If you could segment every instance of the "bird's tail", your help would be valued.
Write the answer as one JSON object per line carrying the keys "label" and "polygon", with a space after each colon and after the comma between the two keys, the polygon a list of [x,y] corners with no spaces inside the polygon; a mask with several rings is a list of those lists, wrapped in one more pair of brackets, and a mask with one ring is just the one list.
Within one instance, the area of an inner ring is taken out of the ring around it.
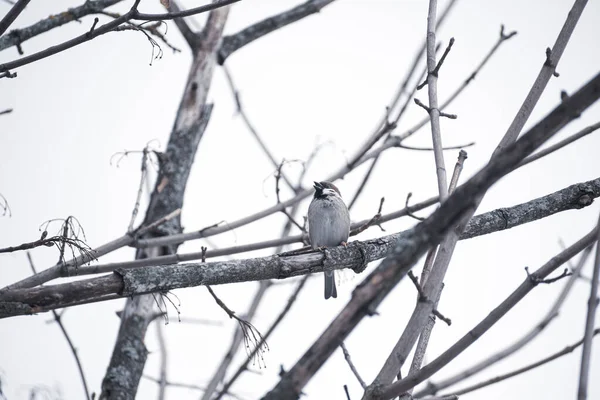
{"label": "bird's tail", "polygon": [[334,272],[332,271],[324,271],[325,289],[324,294],[326,299],[331,298],[329,297],[337,298],[337,292],[336,288]]}

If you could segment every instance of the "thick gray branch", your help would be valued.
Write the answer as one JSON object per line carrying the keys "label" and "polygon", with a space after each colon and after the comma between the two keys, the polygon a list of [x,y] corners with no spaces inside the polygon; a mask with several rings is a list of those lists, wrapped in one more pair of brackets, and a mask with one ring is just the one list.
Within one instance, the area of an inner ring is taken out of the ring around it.
{"label": "thick gray branch", "polygon": [[[250,259],[208,263],[195,263],[138,268],[134,270],[118,269],[120,274],[41,288],[10,290],[0,293],[0,317],[28,314],[66,306],[72,303],[99,298],[108,294],[118,294],[122,296],[207,284],[215,285],[236,282],[280,278],[322,271],[324,256],[319,252],[301,255],[279,255]],[[466,239],[507,229],[543,218],[565,210],[578,209],[591,204],[594,198],[600,197],[600,178],[590,181],[576,184],[550,194],[513,207],[500,209],[476,216],[470,222],[461,239]],[[400,244],[410,231],[406,231],[363,242],[351,242],[348,249],[340,248],[330,249],[328,262],[332,263],[334,269],[351,268],[361,268],[364,260],[373,261],[383,258],[395,243]],[[160,257],[166,262],[174,255]],[[129,282],[125,288],[125,279]]]}
{"label": "thick gray branch", "polygon": [[79,19],[88,15],[97,13],[123,0],[96,0],[94,1],[87,1],[82,5],[49,17],[27,27],[19,29],[12,30],[8,33],[0,37],[0,51],[13,46],[18,45],[36,36],[68,23]]}
{"label": "thick gray branch", "polygon": [[381,302],[404,277],[414,264],[430,247],[439,243],[442,237],[446,234],[475,209],[479,199],[496,181],[509,172],[523,159],[593,103],[600,97],[600,73],[556,108],[547,116],[533,127],[517,141],[492,157],[487,165],[453,193],[432,215],[412,229],[406,241],[399,241],[386,258],[357,288],[349,302],[313,345],[309,348],[297,363],[283,376],[279,382],[263,399],[267,400],[276,400],[297,399],[303,388],[346,337],[364,317],[373,313]]}
{"label": "thick gray branch", "polygon": [[246,28],[238,33],[224,37],[223,41],[219,54],[219,64],[223,64],[228,57],[234,52],[244,46],[274,31],[304,18],[310,15],[318,12],[324,7],[335,1],[333,0],[308,0],[300,5],[281,13],[263,20]]}

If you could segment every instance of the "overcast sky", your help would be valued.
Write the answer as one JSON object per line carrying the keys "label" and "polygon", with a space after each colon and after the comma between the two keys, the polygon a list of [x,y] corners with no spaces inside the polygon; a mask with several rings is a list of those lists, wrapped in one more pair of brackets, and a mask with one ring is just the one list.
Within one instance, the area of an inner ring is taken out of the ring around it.
{"label": "overcast sky", "polygon": [[[125,233],[138,187],[140,158],[134,154],[111,166],[111,155],[122,150],[139,150],[152,140],[157,149],[165,148],[192,58],[175,25],[169,23],[168,40],[183,51],[175,54],[163,45],[164,57],[151,63],[151,46],[142,34],[135,32],[112,33],[17,70],[18,78],[0,80],[0,109],[13,108],[13,113],[0,116],[0,192],[9,202],[13,216],[0,218],[0,248],[38,239],[40,224],[50,219],[76,216],[84,227],[88,242],[93,248]],[[277,159],[306,159],[316,144],[330,141],[313,164],[304,184],[323,179],[339,168],[372,131],[406,71],[426,32],[427,1],[339,0],[316,14],[238,50],[227,62],[250,118]],[[447,111],[459,115],[457,120],[441,120],[444,145],[477,142],[468,151],[462,182],[484,166],[528,92],[572,5],[572,0],[489,1],[460,0],[437,37],[445,44],[452,36],[457,40],[440,73],[439,92],[442,101],[464,80],[497,40],[501,23],[519,34],[504,44],[476,80]],[[583,210],[565,212],[525,226],[463,242],[458,245],[446,279],[440,309],[453,322],[450,327],[437,323],[426,359],[433,359],[480,321],[526,278],[523,267],[537,268],[561,250],[559,238],[569,245],[588,232],[597,222],[600,209],[596,204]],[[217,68],[209,96],[216,107],[201,143],[186,191],[182,220],[185,230],[199,229],[223,220],[232,221],[275,204],[273,168],[235,112],[235,106],[222,70]],[[67,399],[83,398],[74,360],[58,327],[48,314],[0,320],[0,380],[7,399],[26,399],[32,386],[43,386]],[[364,278],[345,271],[335,300],[323,301],[322,277],[310,281],[286,320],[271,339],[260,374],[245,373],[232,390],[246,399],[257,399],[278,381],[279,367],[290,368],[347,302],[355,285]],[[202,288],[177,289],[182,317],[221,320],[221,327],[180,324],[173,309],[165,331],[169,353],[169,381],[206,385],[228,347],[235,326]],[[593,134],[555,154],[513,173],[491,188],[478,212],[508,207],[599,176],[599,134]],[[351,216],[354,221],[372,217],[383,195],[385,213],[402,208],[408,192],[416,203],[438,193],[432,153],[393,149],[385,154]],[[366,382],[373,380],[409,318],[417,296],[413,286],[406,280],[383,302],[378,316],[364,320],[345,342]],[[531,126],[559,103],[561,89],[573,93],[599,71],[600,3],[590,1],[557,68],[560,78],[552,78],[525,129]],[[77,347],[92,391],[98,391],[112,352],[124,300],[69,308],[63,320]],[[577,350],[552,364],[463,397],[476,400],[551,398],[575,398],[581,351]],[[448,376],[518,338],[543,317],[565,282],[539,287],[466,352],[444,369],[438,377]],[[559,350],[582,338],[590,284],[579,280],[558,319],[528,347],[470,381],[503,373]],[[346,399],[342,386],[347,383],[354,400],[363,392],[346,364],[341,351],[337,351],[304,390],[308,399]],[[298,3],[293,1],[244,0],[231,8],[226,35]],[[277,238],[286,217],[278,215],[212,238],[210,248]],[[23,43],[23,50],[29,54],[88,31],[94,18],[88,17]],[[22,27],[81,3],[76,1],[58,0],[52,2],[33,0],[12,27]],[[217,293],[231,309],[242,315],[258,286],[257,282],[214,287]],[[254,323],[264,333],[285,302],[292,284],[271,288]],[[0,255],[0,287],[30,275],[24,252]],[[146,343],[150,353],[144,374],[158,378],[159,357],[155,326],[149,327]],[[600,119],[598,103],[558,134],[553,143]],[[350,199],[365,171],[363,167],[338,183],[344,198]],[[57,250],[46,248],[31,252],[38,270],[56,263]],[[396,132],[403,132],[424,117],[424,111],[412,104]],[[137,398],[155,399],[158,385],[142,378]],[[126,248],[102,258],[102,262],[132,260],[135,251]],[[200,392],[170,387],[170,399],[197,399]],[[416,221],[407,218],[383,225],[389,234],[412,226]],[[432,139],[426,128],[406,143],[428,147]],[[600,374],[600,343],[594,346],[591,377]],[[159,0],[143,0],[141,11],[162,12]],[[15,47],[0,52],[0,63],[19,58]],[[591,378],[589,399],[600,398],[600,382]],[[197,251],[207,242],[195,241],[180,247],[181,252]],[[458,151],[445,151],[447,170],[452,170]],[[360,239],[388,234],[371,228]],[[9,11],[10,4],[0,1],[0,16]],[[239,258],[272,254],[267,250],[243,255]],[[130,1],[110,9],[125,13]],[[292,164],[287,173],[296,177],[301,169]],[[233,363],[235,369],[244,356],[242,349]],[[187,0],[185,8],[202,4]],[[426,90],[416,96],[426,102]],[[583,270],[591,276],[591,262]]]}

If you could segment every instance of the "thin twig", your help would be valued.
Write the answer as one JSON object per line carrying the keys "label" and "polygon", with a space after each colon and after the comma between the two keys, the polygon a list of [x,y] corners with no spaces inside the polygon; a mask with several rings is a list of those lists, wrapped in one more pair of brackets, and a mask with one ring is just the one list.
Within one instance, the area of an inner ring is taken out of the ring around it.
{"label": "thin twig", "polygon": [[[227,313],[229,317],[237,321],[242,333],[244,342],[246,349],[258,349],[258,353],[251,350],[247,350],[249,354],[252,354],[261,357],[263,353],[269,350],[268,345],[259,331],[248,321],[235,315],[235,312],[228,308],[225,304],[215,293],[209,285],[205,286],[218,305]],[[261,360],[258,357],[257,360]]]}
{"label": "thin twig", "polygon": [[[477,390],[505,380],[539,367],[563,356],[569,354],[583,344],[585,339],[582,339],[571,345],[566,347],[562,350],[536,362],[516,370],[479,383],[465,388],[455,392],[452,394],[457,396],[475,391]],[[592,337],[600,333],[600,327],[592,331]]]}
{"label": "thin twig", "polygon": [[140,13],[137,9],[140,0],[135,0],[133,5],[129,11],[118,18],[103,25],[91,31],[59,44],[38,52],[0,65],[0,72],[8,72],[9,70],[17,68],[48,57],[91,40],[96,37],[115,30],[122,24],[132,20],[156,21],[173,19],[197,14],[209,11],[232,4],[241,0],[217,0],[212,3],[176,13],[154,14],[148,14]]}
{"label": "thin twig", "polygon": [[[61,318],[62,315],[58,313],[54,310],[52,310],[53,316],[68,344],[72,354],[76,362],[86,399],[90,400],[90,391],[89,391],[82,364],[79,358],[77,350],[64,325]],[[37,274],[37,272],[31,256],[30,252],[26,253],[28,260],[29,264],[33,274]]]}
{"label": "thin twig", "polygon": [[1,37],[8,28],[21,13],[23,11],[30,1],[31,0],[17,0],[17,1],[5,16],[0,21],[0,35]]}
{"label": "thin twig", "polygon": [[90,251],[84,253],[66,262],[61,262],[50,268],[23,280],[7,286],[0,291],[22,288],[28,288],[37,286],[62,276],[68,276],[84,264],[92,260],[131,244],[135,241],[137,237],[145,234],[160,225],[180,215],[182,209],[178,209],[174,211],[154,222],[145,226],[141,226],[131,234],[127,234],[121,237]]}
{"label": "thin twig", "polygon": [[[514,291],[498,306],[493,310],[479,323],[465,335],[430,363],[415,373],[386,387],[381,398],[387,400],[407,391],[431,376],[469,347],[502,318],[538,285],[528,276],[523,283]],[[600,229],[596,226],[592,231],[568,248],[552,258],[532,274],[537,278],[543,279],[553,272],[596,240]]]}
{"label": "thin twig", "polygon": [[262,139],[253,125],[250,121],[248,116],[243,108],[239,92],[235,85],[231,74],[227,66],[223,65],[223,69],[236,105],[236,110],[242,118],[247,128],[253,136],[275,169],[277,169],[278,173],[283,179],[287,186],[293,190],[296,195],[299,192],[284,172],[280,171],[284,161],[278,162],[275,158]]}
{"label": "thin twig", "polygon": [[364,231],[368,228],[374,225],[379,225],[381,229],[384,230],[379,224],[382,216],[382,209],[385,199],[383,196],[380,200],[379,207],[377,212],[370,220],[351,230],[350,236],[354,236]]}
{"label": "thin twig", "polygon": [[[434,149],[435,148],[429,147],[422,147],[405,145],[400,143],[397,147],[409,150],[422,151],[433,151]],[[446,146],[442,148],[443,151],[454,150],[466,148],[470,147],[476,144],[475,142],[470,142],[462,145],[450,146]]]}
{"label": "thin twig", "polygon": [[12,213],[8,202],[6,198],[0,193],[0,209],[2,209],[2,216],[8,215],[10,218],[12,215]]}
{"label": "thin twig", "polygon": [[[210,400],[217,388],[218,384],[224,380],[228,368],[232,361],[234,356],[238,349],[245,335],[245,330],[239,325],[235,331],[230,347],[218,366],[205,391],[201,399],[204,400]],[[244,317],[244,321],[250,321],[254,318],[259,305],[270,286],[270,281],[262,281],[259,283],[259,287],[253,298],[247,313]],[[257,357],[255,358],[260,362],[264,363],[261,352],[256,352]],[[263,340],[262,336],[259,340]]]}
{"label": "thin twig", "polygon": [[[282,169],[287,160],[283,159],[280,164],[279,164],[275,173],[275,191],[277,200],[277,204],[281,204],[279,183],[282,176],[286,180],[285,176],[282,172]],[[296,226],[301,232],[306,233],[306,229],[301,225],[295,221],[294,217],[284,208],[282,212],[294,226]],[[295,192],[296,190],[295,186],[290,186]]]}
{"label": "thin twig", "polygon": [[128,232],[132,232],[136,217],[139,211],[140,203],[147,172],[148,151],[148,147],[145,147],[142,153],[140,182],[138,189],[135,203],[133,209],[130,221],[128,228]]}
{"label": "thin twig", "polygon": [[[591,205],[594,198],[600,196],[600,178],[591,181],[578,183],[558,191],[524,203],[510,207],[505,207],[475,216],[472,222],[466,229],[461,239],[469,238],[483,234],[487,234],[517,226],[549,216],[562,211],[581,208]],[[304,235],[296,235],[277,239],[242,245],[211,250],[207,250],[204,254],[201,252],[183,253],[131,261],[103,264],[76,268],[69,266],[66,275],[85,275],[111,272],[121,268],[138,268],[148,266],[164,265],[174,263],[201,259],[203,255],[207,258],[211,258],[236,254],[263,249],[303,242]],[[353,232],[362,232],[368,227],[373,226],[375,222],[382,223],[406,216],[414,216],[414,212],[435,204],[437,199],[433,198],[426,201],[383,215],[379,218],[373,217],[367,220],[355,222],[351,225]],[[305,250],[312,251],[308,247],[291,251],[298,252]],[[530,209],[536,209],[540,212],[530,213]],[[280,253],[283,249],[279,249],[276,253]]]}
{"label": "thin twig", "polygon": [[359,383],[364,390],[367,386],[365,382],[361,377],[353,363],[349,352],[344,342],[343,341],[340,345],[344,355],[344,357],[350,368],[352,372],[355,376]]}
{"label": "thin twig", "polygon": [[[439,119],[440,115],[440,111],[438,107],[437,88],[437,72],[435,44],[436,39],[435,32],[436,24],[437,0],[429,0],[429,9],[427,21],[427,60],[428,74],[427,78],[429,101],[429,111],[431,126],[434,151],[434,156],[440,201],[442,204],[448,196],[448,187],[445,168],[440,124]],[[452,39],[445,54],[449,51],[453,43]],[[445,57],[444,55],[440,61],[440,65]]]}
{"label": "thin twig", "polygon": [[[439,71],[451,49],[455,41],[453,37],[450,40],[448,45],[439,61],[433,70],[429,72],[427,77],[422,83],[417,86],[417,90],[419,90],[423,88],[428,82],[428,78],[430,74],[436,76],[434,77],[439,77]],[[428,33],[429,35],[429,30]],[[435,36],[434,39],[435,41]]]}
{"label": "thin twig", "polygon": [[[518,33],[514,31],[509,34],[504,34],[504,26],[502,24],[499,38],[488,53],[484,56],[483,60],[479,63],[473,71],[453,93],[444,102],[440,107],[441,111],[446,109],[475,79],[476,77],[499,48],[501,44]],[[402,140],[403,140],[411,136],[423,127],[429,122],[429,118],[427,117],[422,119],[419,123],[410,129],[398,136]]]}
{"label": "thin twig", "polygon": [[[596,311],[598,307],[598,291],[600,276],[600,230],[597,237],[596,250],[592,280],[588,302],[588,306],[585,326],[580,369],[578,391],[578,400],[587,400],[588,383],[592,345],[592,341],[594,334],[594,327]],[[598,224],[600,225],[600,218]]]}
{"label": "thin twig", "polygon": [[600,128],[600,121],[594,124],[589,126],[559,142],[540,151],[539,151],[524,159],[517,167],[518,168],[528,164],[548,155],[570,144],[579,139],[584,137]]}
{"label": "thin twig", "polygon": [[166,395],[166,389],[168,380],[167,373],[167,368],[168,356],[164,334],[164,325],[161,320],[157,320],[155,324],[157,333],[157,337],[159,345],[160,358],[159,381],[158,383],[159,387],[158,400],[164,400]]}
{"label": "thin twig", "polygon": [[[592,246],[588,246],[583,252],[576,265],[572,268],[573,274],[568,281],[550,309],[544,317],[528,332],[515,342],[503,349],[487,357],[480,362],[448,378],[438,382],[429,382],[425,388],[414,395],[419,398],[428,395],[435,394],[441,390],[454,385],[482,371],[515,353],[533,340],[559,316],[559,312],[575,283],[579,272],[581,271],[587,260],[592,250]],[[567,246],[563,246],[563,252]]]}
{"label": "thin twig", "polygon": [[[407,327],[379,374],[386,374],[384,384],[390,383],[416,342],[419,333],[429,317],[431,308],[429,304],[417,303]],[[430,277],[425,285],[426,292],[436,293],[440,288],[450,263],[452,255],[462,231],[474,214],[485,195],[486,191],[482,191],[475,200],[468,212],[462,216],[455,229],[449,230],[441,243]],[[494,151],[489,164],[496,160],[499,155],[508,156],[503,151],[510,146],[515,146],[519,143],[517,139],[542,93],[553,72],[552,68],[544,65],[524,102],[507,131]],[[559,51],[553,52],[555,66],[562,54],[585,6],[587,0],[576,0],[556,40],[555,47]],[[564,122],[549,129],[544,128],[545,134],[550,136],[562,128],[576,116],[579,112],[574,112],[565,116]],[[395,383],[390,386],[391,390],[397,390],[403,385]],[[560,108],[572,101],[572,97],[563,101]],[[423,374],[424,368],[414,375],[417,376]],[[411,386],[397,393],[408,390]],[[409,381],[403,380],[405,386]],[[542,129],[539,122],[537,128]]]}
{"label": "thin twig", "polygon": [[[310,275],[306,275],[300,279],[296,288],[287,301],[285,306],[266,332],[262,340],[265,341],[269,338],[287,314],[297,299],[300,292],[306,283]],[[226,394],[230,393],[230,389],[233,384],[246,369],[247,371],[247,366],[251,360],[255,358],[258,347],[257,347],[251,353],[227,382],[223,386],[223,387],[214,400],[219,400]],[[260,342],[259,346],[263,344]]]}

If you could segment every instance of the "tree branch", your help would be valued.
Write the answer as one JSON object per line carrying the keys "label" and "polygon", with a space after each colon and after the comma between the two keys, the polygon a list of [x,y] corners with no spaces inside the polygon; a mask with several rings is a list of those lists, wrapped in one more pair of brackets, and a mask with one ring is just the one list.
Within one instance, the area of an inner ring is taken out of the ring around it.
{"label": "tree branch", "polygon": [[13,46],[17,46],[21,56],[23,53],[20,47],[22,43],[34,37],[53,29],[73,21],[77,21],[85,16],[98,13],[102,10],[122,1],[123,0],[96,0],[94,1],[85,1],[83,5],[69,9],[58,14],[53,15],[34,24],[24,28],[12,30],[8,33],[0,37],[0,51]]}
{"label": "tree branch", "polygon": [[478,373],[513,354],[537,337],[559,314],[560,309],[567,297],[575,282],[578,278],[578,274],[586,263],[592,249],[591,245],[584,250],[578,263],[568,281],[553,305],[544,318],[537,323],[537,325],[515,342],[471,367],[437,383],[429,382],[426,388],[416,393],[415,397],[419,398],[428,395],[434,394],[441,390],[460,382]]}
{"label": "tree branch", "polygon": [[[496,210],[473,217],[460,239],[466,239],[507,229],[543,218],[565,210],[578,209],[592,204],[592,199],[600,196],[600,177],[595,180],[573,185],[553,193],[516,206]],[[218,284],[265,279],[286,278],[277,272],[258,276],[250,268],[254,265],[263,265],[265,270],[276,271],[281,260],[289,260],[282,263],[298,266],[294,274],[304,274],[321,271],[322,266],[322,253],[298,254],[291,252],[268,257],[223,262],[187,264],[177,266],[161,265],[150,274],[156,280],[167,279],[173,268],[183,271],[192,271],[197,268],[207,273],[194,282],[190,282],[191,286],[205,284],[204,279],[211,284]],[[37,289],[3,290],[0,294],[0,317],[6,317],[48,311],[48,307],[59,308],[79,302],[102,301],[107,294],[103,292],[95,294],[108,281],[115,283],[116,287],[111,293],[121,295],[122,283],[107,276],[86,282],[94,282],[83,286],[91,285],[90,292],[82,299],[73,298],[60,303],[52,296],[53,292],[68,296],[80,285],[76,282],[46,287],[46,294],[40,294]],[[339,253],[340,261],[336,269],[347,268],[361,268],[365,260],[372,261],[383,258],[395,241],[402,242],[411,231],[405,231],[364,242],[351,242],[349,248],[355,245],[359,248],[358,253]],[[79,267],[80,273],[97,273],[113,271],[124,273],[126,268],[138,268],[150,265],[163,264],[190,259],[199,259],[203,256],[199,253],[191,253],[187,255],[170,255],[122,263],[116,263],[95,267]],[[301,241],[301,235],[290,237],[288,241],[280,240],[265,242],[264,248]],[[221,249],[205,253],[205,257],[234,254],[235,247],[230,249]],[[37,302],[36,296],[48,296],[44,307],[36,308]],[[407,210],[403,210],[382,217],[381,221],[386,220]],[[168,290],[186,286],[177,281]],[[16,301],[26,303],[24,307],[6,303]],[[365,220],[355,223],[357,227],[369,221]],[[366,247],[367,252],[363,254],[360,249]],[[293,271],[287,269],[287,273],[291,276]],[[16,297],[10,297],[17,293],[21,293]],[[82,287],[83,293],[87,290]]]}
{"label": "tree branch", "polygon": [[[172,19],[182,35],[192,50],[194,53],[197,47],[200,40],[199,35],[190,28],[188,23],[181,17]],[[176,0],[169,0],[168,9],[169,13],[180,13],[181,10]]]}
{"label": "tree branch", "polygon": [[0,21],[0,37],[21,13],[23,11],[30,1],[31,0],[18,0],[15,4],[4,17]]}
{"label": "tree branch", "polygon": [[[586,400],[587,396],[589,375],[592,344],[594,334],[594,327],[596,312],[598,305],[598,291],[600,276],[600,229],[596,238],[596,250],[592,280],[588,302],[587,314],[584,332],[583,346],[581,359],[578,390],[578,400]],[[599,225],[600,227],[600,218]]]}
{"label": "tree branch", "polygon": [[551,259],[532,274],[536,279],[533,279],[528,275],[522,284],[485,318],[447,350],[430,363],[416,373],[394,383],[385,388],[379,397],[375,397],[379,400],[386,400],[391,399],[412,388],[437,372],[476,341],[517,304],[538,284],[538,279],[544,279],[566,262],[587,247],[597,239],[599,228],[595,227],[592,231],[574,244]]}
{"label": "tree branch", "polygon": [[[496,377],[462,389],[452,394],[452,395],[457,396],[463,395],[505,380],[529,371],[570,353],[579,347],[584,342],[584,338],[571,345],[566,347],[562,350],[536,362],[506,374],[500,375]],[[594,336],[600,333],[600,328],[598,328],[593,331],[593,336]]]}
{"label": "tree branch", "polygon": [[504,151],[494,156],[486,166],[460,187],[428,218],[406,233],[405,240],[399,240],[383,262],[358,286],[349,302],[316,342],[307,351],[296,364],[264,398],[265,400],[278,399],[295,399],[307,383],[344,339],[366,315],[372,314],[380,303],[406,274],[417,260],[432,246],[438,244],[442,236],[472,211],[481,195],[499,179],[577,115],[600,97],[600,73],[575,94],[561,104],[520,139]]}
{"label": "tree branch", "polygon": [[310,15],[318,12],[323,8],[335,0],[308,0],[300,5],[276,15],[272,16],[252,25],[233,35],[225,36],[218,54],[219,60],[219,64],[224,64],[225,61],[231,54],[250,43],[270,33],[283,27],[298,21]]}
{"label": "tree branch", "polygon": [[8,72],[13,69],[29,64],[61,52],[91,40],[99,36],[115,30],[124,23],[133,20],[155,21],[162,20],[166,20],[203,13],[228,5],[241,0],[222,0],[188,10],[177,13],[153,14],[146,14],[140,13],[137,9],[140,0],[135,0],[134,4],[130,10],[125,14],[97,28],[91,30],[79,36],[57,45],[51,46],[46,49],[25,57],[20,58],[0,65],[0,72]]}
{"label": "tree branch", "polygon": [[[432,305],[427,303],[417,303],[406,327],[384,364],[368,392],[378,393],[382,385],[390,384],[403,365],[415,343],[432,310]],[[473,215],[485,195],[486,189],[475,196],[470,210],[455,221],[455,224],[442,241],[428,281],[424,284],[424,290],[429,298],[438,298],[446,272],[461,233]],[[530,107],[526,110],[520,109],[515,118],[518,122],[513,121],[492,155],[491,163],[502,155],[506,156],[508,148],[512,148],[522,141],[517,139],[521,129],[546,85],[536,81],[529,94],[532,102],[527,102],[522,108]],[[564,49],[580,15],[584,8],[580,7],[578,12],[574,11],[570,12],[557,40]],[[551,113],[563,121],[547,127],[546,134],[553,135],[573,119],[579,116],[576,112],[568,116],[558,117],[560,106]],[[548,121],[550,115],[528,132],[527,136],[538,128],[542,128],[544,121]],[[540,75],[544,77],[549,67],[544,66]],[[580,0],[577,0],[573,8],[576,9]],[[370,398],[372,394],[366,393],[366,399]]]}

